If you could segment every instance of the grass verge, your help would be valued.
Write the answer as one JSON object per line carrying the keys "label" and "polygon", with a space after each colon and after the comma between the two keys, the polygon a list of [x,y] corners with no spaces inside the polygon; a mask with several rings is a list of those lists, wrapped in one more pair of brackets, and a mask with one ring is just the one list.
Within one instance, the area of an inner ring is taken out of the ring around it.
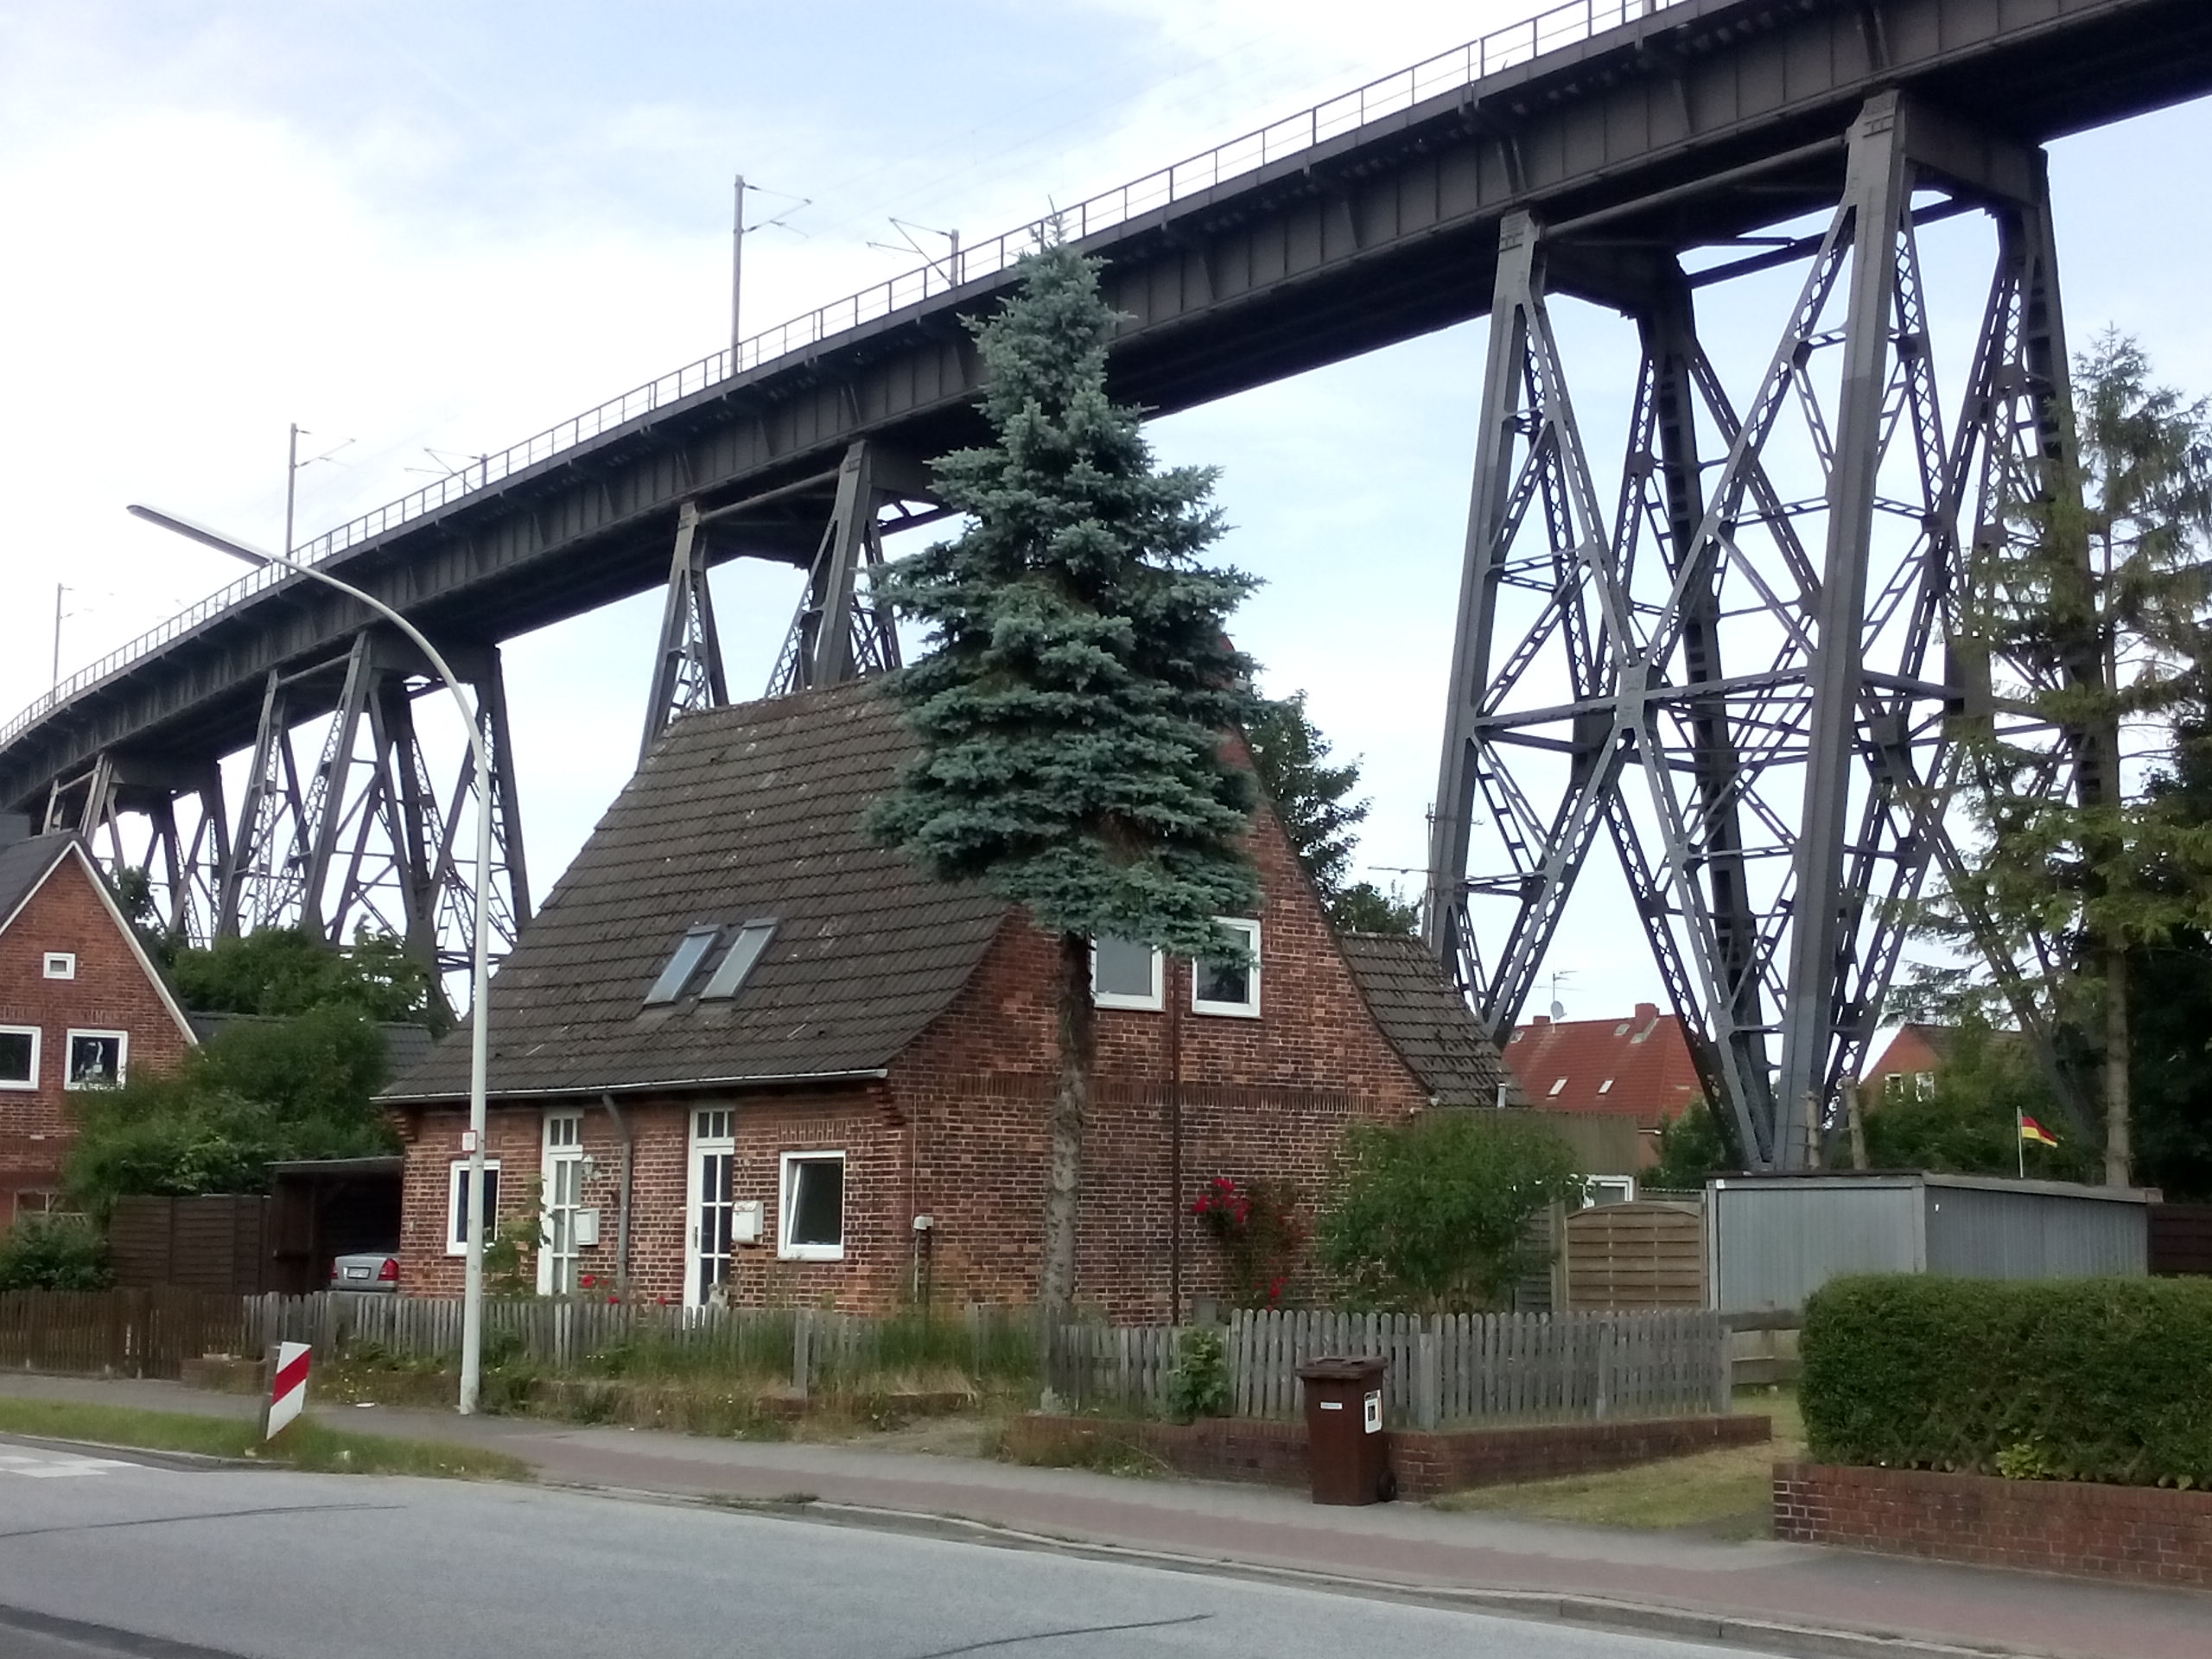
{"label": "grass verge", "polygon": [[529,1465],[504,1453],[446,1443],[348,1433],[306,1419],[295,1422],[273,1443],[261,1442],[259,1425],[251,1420],[169,1414],[90,1403],[0,1398],[0,1433],[260,1461],[303,1471],[529,1479]]}
{"label": "grass verge", "polygon": [[1774,1439],[1765,1445],[1726,1448],[1618,1471],[1469,1490],[1433,1500],[1434,1508],[1447,1510],[1501,1512],[1575,1523],[1648,1529],[1694,1529],[1713,1536],[1742,1540],[1766,1536],[1770,1532],[1772,1465],[1803,1452],[1802,1427],[1794,1391],[1749,1394],[1739,1402],[1741,1410],[1770,1415]]}

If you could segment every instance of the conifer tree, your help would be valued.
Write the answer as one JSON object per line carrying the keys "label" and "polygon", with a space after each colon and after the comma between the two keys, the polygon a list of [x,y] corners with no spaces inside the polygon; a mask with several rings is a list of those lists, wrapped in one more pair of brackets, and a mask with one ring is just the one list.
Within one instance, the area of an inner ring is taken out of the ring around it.
{"label": "conifer tree", "polygon": [[1214,918],[1255,911],[1258,882],[1243,846],[1256,796],[1250,773],[1224,758],[1223,736],[1252,715],[1251,663],[1228,641],[1224,619],[1256,584],[1243,574],[1200,562],[1222,531],[1211,468],[1157,468],[1135,409],[1113,403],[1106,387],[1107,347],[1119,320],[1099,293],[1096,263],[1058,244],[1026,257],[1015,296],[974,330],[986,378],[982,404],[992,442],[945,456],[935,468],[941,499],[969,520],[962,534],[893,568],[884,595],[926,629],[932,652],[887,684],[922,747],[893,790],[868,810],[868,829],[943,880],[973,880],[1016,905],[1057,942],[1058,1075],[1052,1106],[1039,1307],[1049,1321],[1073,1298],[1082,1141],[1094,1063],[1090,942],[1100,934],[1133,938],[1173,954],[1235,960],[1243,949]]}
{"label": "conifer tree", "polygon": [[[2151,383],[2148,361],[2133,340],[2108,333],[2076,365],[2074,413],[2080,459],[2073,476],[2058,479],[2050,500],[2020,508],[2029,533],[2017,543],[1991,542],[1984,556],[2002,561],[1977,570],[1966,637],[2012,669],[2013,683],[1995,687],[1995,717],[1975,744],[1967,800],[1983,836],[1967,874],[1979,908],[2015,946],[2016,961],[2048,963],[2037,989],[2063,1027],[2073,1027],[2100,1057],[2107,1182],[2125,1185],[2132,1176],[2133,959],[2142,949],[2212,927],[2212,827],[2161,782],[2180,768],[2190,734],[2203,730],[2212,612],[2212,410]],[[2054,768],[2071,765],[2083,785],[2072,797],[2050,790]]]}

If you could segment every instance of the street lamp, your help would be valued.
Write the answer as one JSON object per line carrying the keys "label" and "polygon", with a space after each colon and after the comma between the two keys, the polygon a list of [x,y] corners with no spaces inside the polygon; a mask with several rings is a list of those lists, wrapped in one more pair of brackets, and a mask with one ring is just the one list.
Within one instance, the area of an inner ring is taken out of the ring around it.
{"label": "street lamp", "polygon": [[181,518],[144,505],[131,505],[130,514],[257,567],[279,566],[341,592],[386,620],[414,644],[444,682],[463,715],[475,773],[477,845],[474,900],[467,1208],[461,1369],[458,1408],[462,1415],[475,1412],[480,1389],[482,1332],[485,1145],[486,1141],[488,1007],[488,877],[492,857],[491,764],[477,711],[449,665],[425,635],[390,605],[319,569],[257,550]]}

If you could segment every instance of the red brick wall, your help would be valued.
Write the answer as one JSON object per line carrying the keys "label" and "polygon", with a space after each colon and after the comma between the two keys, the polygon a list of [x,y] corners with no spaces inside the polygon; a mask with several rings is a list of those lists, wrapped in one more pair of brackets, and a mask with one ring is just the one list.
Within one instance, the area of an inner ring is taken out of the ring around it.
{"label": "red brick wall", "polygon": [[[1286,1179],[1316,1198],[1348,1122],[1407,1116],[1426,1106],[1427,1094],[1373,1024],[1313,893],[1279,826],[1269,817],[1256,827],[1251,845],[1262,881],[1260,1018],[1194,1014],[1187,962],[1168,963],[1163,1011],[1098,1009],[1098,1079],[1086,1138],[1078,1251],[1078,1298],[1119,1320],[1158,1320],[1169,1313],[1173,1226],[1179,1228],[1184,1298],[1221,1294],[1225,1288],[1217,1253],[1186,1214],[1201,1185],[1217,1174]],[[1000,1303],[1030,1300],[1038,1285],[1046,1161],[1046,1108],[1054,1084],[1056,942],[1017,920],[1009,920],[960,997],[892,1067],[891,1094],[915,1136],[917,1205],[934,1218],[932,1285],[940,1296]],[[1170,1092],[1181,1096],[1182,1180],[1171,1191]]]}
{"label": "red brick wall", "polygon": [[[1543,1479],[1643,1464],[1722,1446],[1764,1443],[1770,1436],[1770,1421],[1764,1416],[1710,1417],[1430,1432],[1389,1430],[1389,1458],[1402,1497],[1424,1499],[1474,1486]],[[1116,1440],[1187,1476],[1303,1487],[1309,1480],[1307,1431],[1304,1423],[1216,1418],[1188,1425],[1033,1415],[1014,1419],[1007,1430],[1007,1451],[1019,1460],[1058,1461],[1087,1438]]]}
{"label": "red brick wall", "polygon": [[[0,1229],[11,1224],[17,1192],[41,1192],[58,1186],[61,1160],[74,1134],[64,1089],[69,1029],[128,1032],[126,1076],[167,1069],[179,1062],[191,1044],[103,901],[82,863],[73,855],[63,859],[0,937],[0,1025],[40,1027],[39,1086],[34,1090],[0,1089]],[[52,951],[72,951],[79,959],[73,980],[45,979],[43,957]]]}
{"label": "red brick wall", "polygon": [[2212,1493],[2061,1482],[2021,1481],[1913,1471],[1784,1463],[1777,1465],[1774,1483],[1774,1531],[1777,1538],[1973,1563],[2212,1588]]}
{"label": "red brick wall", "polygon": [[[623,1104],[623,1115],[634,1142],[630,1243],[631,1284],[640,1295],[679,1300],[684,1289],[689,1222],[686,1211],[690,1113],[702,1109],[734,1109],[734,1198],[763,1204],[763,1243],[739,1251],[728,1286],[731,1300],[747,1305],[799,1302],[858,1309],[893,1306],[906,1293],[909,1242],[904,1129],[887,1115],[880,1089],[844,1089],[787,1096],[698,1096]],[[463,1260],[446,1251],[448,1169],[461,1158],[462,1111],[434,1111],[408,1116],[401,1283],[412,1294],[458,1294],[462,1284]],[[846,1249],[840,1262],[785,1261],[776,1255],[781,1153],[804,1150],[842,1150],[846,1158]],[[611,1286],[618,1277],[622,1141],[614,1120],[594,1102],[581,1110],[585,1154],[592,1162],[582,1200],[600,1211],[599,1244],[579,1251],[579,1271]],[[517,1218],[531,1207],[543,1160],[544,1109],[496,1109],[489,1114],[486,1154],[501,1163],[501,1219]]]}

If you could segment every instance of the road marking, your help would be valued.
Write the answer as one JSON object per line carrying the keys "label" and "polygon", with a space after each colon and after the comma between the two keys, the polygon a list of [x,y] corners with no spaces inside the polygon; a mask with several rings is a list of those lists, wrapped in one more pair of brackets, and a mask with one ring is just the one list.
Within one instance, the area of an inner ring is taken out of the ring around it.
{"label": "road marking", "polygon": [[137,1466],[125,1461],[60,1452],[0,1452],[0,1477],[16,1475],[38,1478],[67,1478],[98,1474],[109,1470]]}

